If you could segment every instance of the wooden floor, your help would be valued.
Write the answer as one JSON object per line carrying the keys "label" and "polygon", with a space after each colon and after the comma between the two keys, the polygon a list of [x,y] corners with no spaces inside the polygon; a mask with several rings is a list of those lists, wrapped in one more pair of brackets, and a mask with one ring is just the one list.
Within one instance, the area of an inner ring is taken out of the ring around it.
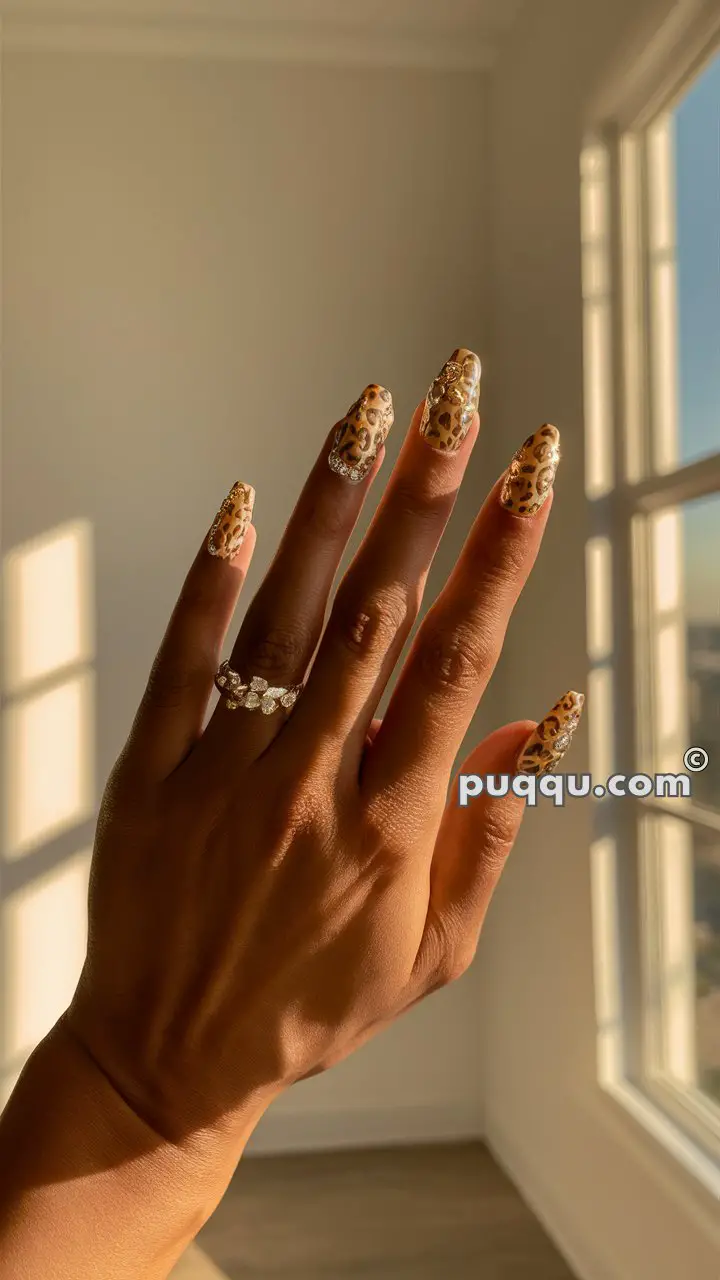
{"label": "wooden floor", "polygon": [[246,1159],[219,1207],[174,1272],[172,1280],[574,1280],[571,1272],[505,1175],[482,1145],[473,1144]]}

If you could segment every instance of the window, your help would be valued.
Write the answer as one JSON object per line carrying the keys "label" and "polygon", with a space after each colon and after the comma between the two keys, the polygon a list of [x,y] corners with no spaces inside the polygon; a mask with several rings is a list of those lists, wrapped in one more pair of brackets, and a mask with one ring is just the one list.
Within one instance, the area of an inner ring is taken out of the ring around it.
{"label": "window", "polygon": [[593,868],[600,1079],[720,1193],[720,52],[706,56],[649,118],[588,143],[582,159],[583,272],[585,306],[587,490],[594,524],[587,554],[592,768],[595,774],[688,774],[691,795],[604,799],[597,804]]}

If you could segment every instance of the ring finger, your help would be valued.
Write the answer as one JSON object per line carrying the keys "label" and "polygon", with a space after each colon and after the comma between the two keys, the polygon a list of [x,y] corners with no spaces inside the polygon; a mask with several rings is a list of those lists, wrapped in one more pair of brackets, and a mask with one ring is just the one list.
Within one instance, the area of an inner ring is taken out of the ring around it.
{"label": "ring finger", "polygon": [[[348,411],[343,420],[334,427],[306,482],[273,561],[244,619],[228,662],[246,685],[254,678],[256,688],[249,691],[249,699],[233,711],[222,696],[205,733],[205,745],[212,750],[220,738],[226,745],[228,732],[232,735],[234,762],[239,751],[250,760],[260,755],[276,735],[285,717],[277,698],[268,691],[295,685],[303,680],[321,633],[330,589],[348,540],[384,454],[384,443],[394,419],[391,392],[371,383]],[[217,554],[224,554],[221,540]]]}

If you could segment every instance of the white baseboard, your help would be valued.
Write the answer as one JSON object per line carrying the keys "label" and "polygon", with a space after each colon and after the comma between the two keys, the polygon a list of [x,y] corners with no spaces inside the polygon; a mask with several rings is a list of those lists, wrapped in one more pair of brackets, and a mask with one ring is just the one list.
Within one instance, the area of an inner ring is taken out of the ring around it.
{"label": "white baseboard", "polygon": [[579,1280],[620,1280],[615,1270],[589,1246],[586,1238],[581,1236],[573,1219],[572,1202],[565,1198],[557,1197],[548,1184],[539,1165],[527,1157],[527,1152],[516,1145],[494,1123],[487,1123],[484,1140],[498,1163],[505,1171]]}
{"label": "white baseboard", "polygon": [[247,1155],[278,1154],[369,1147],[390,1146],[448,1141],[472,1141],[483,1137],[480,1110],[469,1103],[465,1105],[379,1109],[330,1112],[286,1112],[270,1109],[263,1118],[247,1147]]}

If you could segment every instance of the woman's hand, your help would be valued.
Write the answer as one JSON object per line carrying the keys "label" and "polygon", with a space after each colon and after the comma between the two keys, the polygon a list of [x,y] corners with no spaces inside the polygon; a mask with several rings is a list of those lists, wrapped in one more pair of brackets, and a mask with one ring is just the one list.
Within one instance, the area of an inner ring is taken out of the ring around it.
{"label": "woman's hand", "polygon": [[[478,430],[479,360],[459,350],[444,367],[414,418],[371,528],[341,583],[325,626],[326,607],[346,542],[380,466],[393,413],[389,392],[371,385],[331,434],[303,490],[271,567],[235,640],[229,664],[248,683],[254,676],[274,688],[308,682],[294,706],[262,712],[262,687],[249,705],[228,709],[227,687],[203,730],[222,649],[255,543],[250,486],[235,486],[188,573],[127,744],[105,790],[92,868],[88,957],[64,1025],[136,1115],[165,1141],[180,1144],[207,1130],[231,1133],[294,1081],[332,1065],[427,993],[459,976],[470,963],[490,897],[521,820],[523,800],[482,796],[465,809],[447,796],[453,762],[501,651],[508,619],[535,560],[551,505],[559,433],[547,425],[530,437],[485,501],[449,580],[417,632],[382,723],[372,718],[420,607],[427,573],[455,500]],[[531,739],[521,766],[535,772],[555,763],[580,712],[580,696],[570,694],[535,734],[533,721],[506,726],[488,737],[464,763],[465,773],[514,773],[522,747]]]}

